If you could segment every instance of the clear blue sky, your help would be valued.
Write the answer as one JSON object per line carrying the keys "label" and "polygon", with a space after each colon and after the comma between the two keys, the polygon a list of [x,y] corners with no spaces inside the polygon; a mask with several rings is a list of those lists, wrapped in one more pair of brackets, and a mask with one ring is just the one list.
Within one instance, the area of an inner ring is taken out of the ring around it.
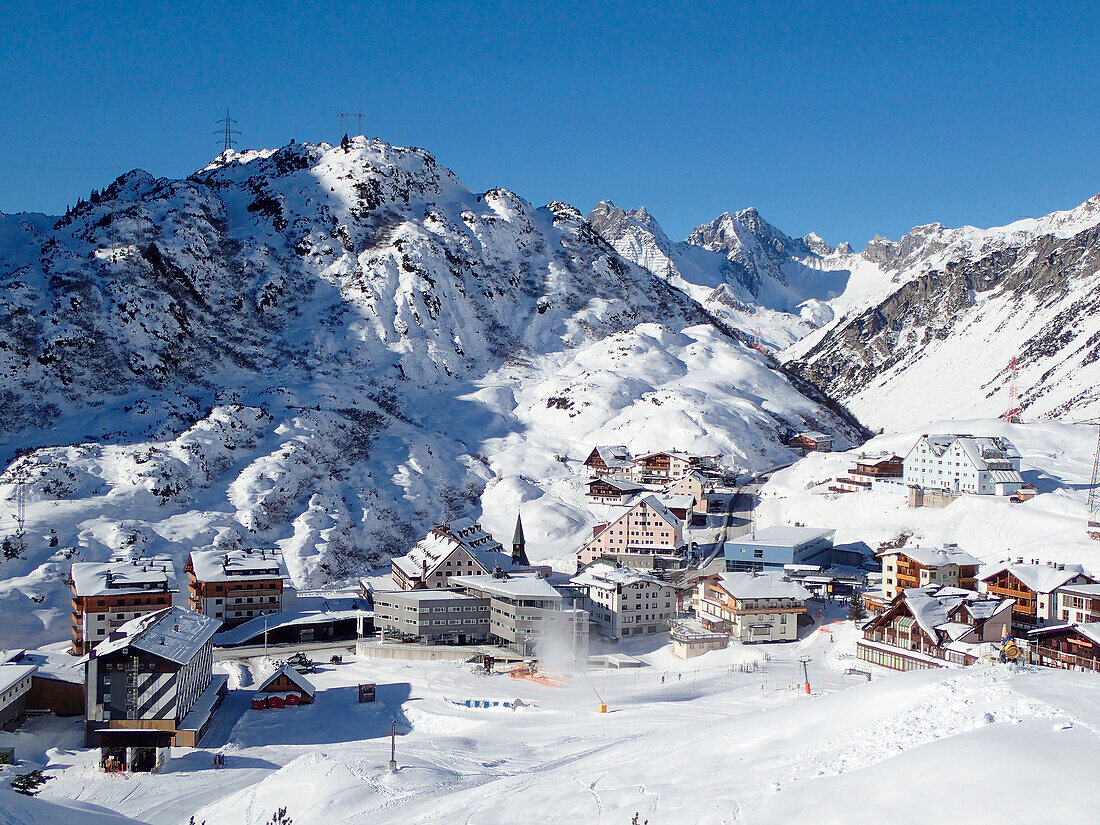
{"label": "clear blue sky", "polygon": [[275,147],[290,140],[339,140],[338,112],[363,110],[366,135],[427,148],[474,190],[506,186],[539,205],[557,198],[586,211],[601,199],[650,209],[674,239],[724,211],[754,206],[784,231],[862,244],[876,232],[896,238],[919,223],[994,225],[1075,205],[1100,190],[1100,70],[1100,12],[1090,3],[863,3],[494,3],[355,3],[334,4],[187,3],[22,3],[0,27],[0,211],[58,211],[131,167],[166,176],[185,176],[216,155],[215,120],[231,107],[246,147]]}

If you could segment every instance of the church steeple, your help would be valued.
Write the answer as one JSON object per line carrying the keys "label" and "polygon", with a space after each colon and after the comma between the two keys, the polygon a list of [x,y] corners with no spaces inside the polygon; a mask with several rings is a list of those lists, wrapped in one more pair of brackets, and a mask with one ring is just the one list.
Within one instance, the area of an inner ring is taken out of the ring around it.
{"label": "church steeple", "polygon": [[513,563],[524,566],[529,566],[530,563],[525,552],[525,541],[521,517],[517,512],[517,520],[512,543],[513,548],[512,555]]}

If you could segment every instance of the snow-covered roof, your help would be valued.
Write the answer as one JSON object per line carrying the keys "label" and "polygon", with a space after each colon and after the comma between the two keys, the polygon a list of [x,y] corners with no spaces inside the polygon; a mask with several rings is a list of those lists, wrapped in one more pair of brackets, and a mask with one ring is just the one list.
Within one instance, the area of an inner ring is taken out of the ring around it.
{"label": "snow-covered roof", "polygon": [[818,431],[804,431],[797,434],[796,438],[803,438],[815,441],[815,442],[828,441],[832,441],[832,436]]}
{"label": "snow-covered roof", "polygon": [[743,535],[731,540],[738,544],[753,545],[774,545],[796,547],[808,542],[824,538],[831,540],[835,534],[834,529],[789,526],[785,525],[777,525],[756,530],[754,539]]}
{"label": "snow-covered roof", "polygon": [[33,674],[37,669],[36,665],[26,664],[2,664],[0,667],[0,694],[17,684],[27,676]]}
{"label": "snow-covered roof", "polygon": [[660,500],[664,506],[670,509],[678,509],[689,510],[695,505],[695,498],[687,494],[678,494],[680,495],[662,496]]}
{"label": "snow-covered roof", "polygon": [[1004,437],[975,436],[968,434],[924,434],[918,442],[917,447],[923,440],[935,456],[943,456],[957,441],[960,448],[978,470],[1000,470],[1015,471],[1021,455],[1013,443]]}
{"label": "snow-covered roof", "polygon": [[256,689],[257,692],[264,692],[266,688],[272,685],[280,676],[284,676],[296,686],[300,688],[302,692],[311,697],[315,694],[316,690],[312,683],[290,665],[283,665],[265,679]]}
{"label": "snow-covered roof", "polygon": [[1100,584],[1073,584],[1060,587],[1059,591],[1068,594],[1089,597],[1100,597]]}
{"label": "snow-covered roof", "polygon": [[640,491],[646,489],[641,485],[630,481],[606,477],[601,477],[592,480],[587,483],[590,488],[594,485],[599,484],[606,484],[621,493],[628,493]]}
{"label": "snow-covered roof", "polygon": [[213,636],[222,622],[196,612],[176,607],[170,607],[129,620],[112,632],[109,637],[94,648],[93,656],[101,657],[127,647],[135,649],[181,665],[188,663],[193,657]]}
{"label": "snow-covered roof", "polygon": [[1013,599],[1004,599],[957,588],[929,585],[922,588],[910,588],[903,591],[903,599],[913,617],[930,638],[938,641],[937,629],[954,623],[948,617],[953,610],[965,602],[969,611],[976,619],[983,621],[991,617],[1005,607],[1014,604]]}
{"label": "snow-covered roof", "polygon": [[673,527],[679,526],[683,522],[674,514],[656,496],[650,495],[642,499],[636,507],[644,505],[648,505],[660,518]]}
{"label": "snow-covered roof", "polygon": [[1077,576],[1088,575],[1083,567],[1077,564],[1067,564],[1061,565],[1008,563],[999,565],[987,572],[982,571],[981,581],[987,581],[1006,571],[1011,574],[1032,591],[1038,593],[1049,593],[1062,586]]}
{"label": "snow-covered roof", "polygon": [[281,551],[274,548],[240,548],[242,549],[194,551],[189,556],[188,568],[193,571],[197,579],[202,582],[223,581],[234,581],[279,578],[288,579],[289,575],[284,564]]}
{"label": "snow-covered roof", "polygon": [[229,646],[245,644],[261,635],[265,629],[269,632],[282,628],[324,624],[374,615],[365,600],[352,596],[322,596],[310,595],[299,597],[293,600],[291,609],[259,615],[215,635],[215,643],[220,646]]}
{"label": "snow-covered roof", "polygon": [[409,602],[432,601],[465,601],[471,599],[469,595],[453,589],[416,589],[412,590],[397,590],[375,591],[375,599],[390,597]]}
{"label": "snow-covered roof", "polygon": [[602,562],[591,565],[569,581],[574,584],[602,588],[628,587],[633,585],[650,582],[665,587],[673,587],[669,583],[658,579],[643,571],[628,567],[618,567]]}
{"label": "snow-covered roof", "polygon": [[1100,622],[1094,622],[1092,623],[1065,623],[1038,628],[1029,631],[1029,636],[1033,636],[1044,635],[1071,629],[1076,631],[1087,638],[1095,644],[1100,645]]}
{"label": "snow-covered roof", "polygon": [[546,580],[534,573],[522,573],[498,577],[489,575],[451,577],[452,584],[475,591],[512,598],[525,598],[560,601],[561,596]]}
{"label": "snow-covered roof", "polygon": [[624,445],[603,445],[595,447],[595,452],[608,468],[618,468],[631,466],[634,460],[628,448]]}
{"label": "snow-covered roof", "polygon": [[149,557],[115,557],[105,562],[78,562],[71,566],[70,577],[77,596],[120,595],[153,591],[177,591],[174,560],[168,554]]}
{"label": "snow-covered roof", "polygon": [[422,575],[429,576],[456,550],[465,549],[487,573],[498,567],[504,570],[514,569],[515,565],[510,555],[501,552],[503,546],[480,527],[478,523],[468,519],[460,519],[447,524],[437,526],[406,555],[392,559],[392,564],[400,569],[408,578],[416,578]]}
{"label": "snow-covered roof", "polygon": [[732,572],[720,574],[719,579],[720,586],[734,598],[739,600],[750,599],[779,599],[783,598],[805,600],[812,595],[801,584],[785,580],[780,573],[774,572],[755,573],[751,572]]}
{"label": "snow-covered roof", "polygon": [[945,548],[926,547],[905,547],[883,551],[881,556],[903,555],[923,566],[931,568],[936,568],[948,565],[976,566],[981,564],[980,560],[961,550],[956,545],[945,545]]}

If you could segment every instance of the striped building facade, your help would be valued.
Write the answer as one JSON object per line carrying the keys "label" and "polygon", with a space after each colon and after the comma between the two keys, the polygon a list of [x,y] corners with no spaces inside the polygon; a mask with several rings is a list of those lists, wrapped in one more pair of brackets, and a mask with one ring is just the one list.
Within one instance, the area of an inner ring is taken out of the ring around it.
{"label": "striped building facade", "polygon": [[212,681],[212,637],[220,622],[180,608],[170,609],[126,623],[92,651],[86,664],[86,743],[93,747],[98,743],[97,731],[106,728],[152,728],[175,732]]}

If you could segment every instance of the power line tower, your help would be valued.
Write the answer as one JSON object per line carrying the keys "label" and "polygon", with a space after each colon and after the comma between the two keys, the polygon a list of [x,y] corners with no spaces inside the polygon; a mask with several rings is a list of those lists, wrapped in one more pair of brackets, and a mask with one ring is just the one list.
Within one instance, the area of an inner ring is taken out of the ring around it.
{"label": "power line tower", "polygon": [[1009,389],[1009,403],[1008,408],[1001,418],[1007,423],[1021,423],[1022,410],[1020,404],[1017,380],[1018,376],[1018,366],[1016,357],[1013,356],[1010,363],[1010,367],[1011,375]]}
{"label": "power line tower", "polygon": [[362,135],[362,119],[364,115],[361,111],[352,113],[344,112],[339,113],[338,116],[340,119],[340,130],[341,134],[345,134],[344,122],[345,118],[357,118],[357,135]]}
{"label": "power line tower", "polygon": [[223,127],[215,130],[214,134],[221,135],[223,142],[223,151],[228,151],[234,149],[235,137],[241,134],[239,130],[233,128],[238,121],[230,117],[230,110],[227,108],[225,117],[215,121]]}
{"label": "power line tower", "polygon": [[1100,421],[1098,421],[1097,445],[1095,455],[1088,500],[1089,517],[1088,526],[1088,535],[1095,540],[1100,541],[1100,491],[1098,487],[1100,483]]}

